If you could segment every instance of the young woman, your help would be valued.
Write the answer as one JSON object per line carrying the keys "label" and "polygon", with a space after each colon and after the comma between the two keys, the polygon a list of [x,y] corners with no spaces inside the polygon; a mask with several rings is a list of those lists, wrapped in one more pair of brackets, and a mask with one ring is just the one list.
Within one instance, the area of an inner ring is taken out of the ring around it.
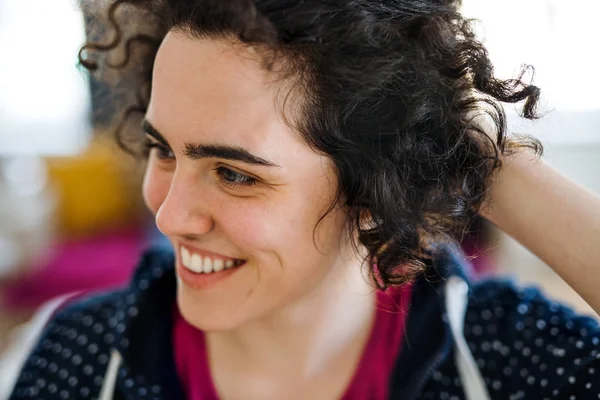
{"label": "young woman", "polygon": [[[498,102],[524,102],[524,116],[534,118],[539,89],[518,80],[496,80],[484,47],[475,39],[468,22],[460,14],[458,1],[424,0],[370,1],[118,0],[107,10],[114,40],[107,44],[88,43],[81,62],[91,70],[118,72],[123,84],[152,87],[148,101],[142,96],[128,110],[142,112],[144,133],[138,135],[149,155],[142,194],[160,229],[170,240],[174,252],[154,250],[144,255],[129,288],[64,305],[47,323],[17,382],[12,399],[40,398],[161,399],[595,399],[600,397],[600,329],[595,319],[580,317],[532,289],[520,290],[507,281],[488,281],[469,285],[468,267],[452,243],[471,216],[478,212],[524,244],[556,270],[594,309],[599,311],[600,199],[562,177],[537,158],[540,148],[534,139],[506,138],[505,119]],[[123,48],[123,63],[102,54]]]}

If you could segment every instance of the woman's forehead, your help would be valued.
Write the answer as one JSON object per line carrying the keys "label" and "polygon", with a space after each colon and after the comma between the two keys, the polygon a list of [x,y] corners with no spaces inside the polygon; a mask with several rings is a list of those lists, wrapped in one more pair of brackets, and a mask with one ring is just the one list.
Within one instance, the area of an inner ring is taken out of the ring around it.
{"label": "woman's forehead", "polygon": [[204,140],[211,142],[234,143],[256,152],[271,153],[263,155],[279,163],[290,154],[281,154],[281,148],[298,151],[297,146],[309,148],[299,134],[293,130],[282,113],[280,90],[249,48],[234,45],[223,40],[201,39],[191,38],[182,33],[172,32],[165,38],[157,55],[153,72],[152,93],[146,118],[169,140],[190,142]]}
{"label": "woman's forehead", "polygon": [[170,33],[163,42],[157,55],[154,67],[152,96],[154,101],[161,101],[161,106],[176,105],[177,107],[192,106],[200,113],[208,109],[212,114],[245,111],[245,114],[265,113],[275,109],[274,101],[276,92],[272,86],[267,84],[266,73],[257,62],[251,60],[239,53],[233,53],[236,47],[223,41],[189,38],[182,34]]}

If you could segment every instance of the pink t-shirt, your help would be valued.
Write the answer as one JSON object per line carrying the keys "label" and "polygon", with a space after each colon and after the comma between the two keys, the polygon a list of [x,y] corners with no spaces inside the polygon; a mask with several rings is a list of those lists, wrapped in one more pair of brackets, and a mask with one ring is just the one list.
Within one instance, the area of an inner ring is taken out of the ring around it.
{"label": "pink t-shirt", "polygon": [[[407,285],[400,289],[377,293],[378,301],[375,323],[361,359],[352,379],[342,399],[351,400],[388,399],[389,384],[389,378],[400,350],[405,330],[405,324],[411,293],[411,285]],[[197,329],[185,321],[175,306],[174,336],[173,334],[175,361],[178,375],[181,381],[188,400],[218,400],[218,395],[211,378],[203,332]]]}

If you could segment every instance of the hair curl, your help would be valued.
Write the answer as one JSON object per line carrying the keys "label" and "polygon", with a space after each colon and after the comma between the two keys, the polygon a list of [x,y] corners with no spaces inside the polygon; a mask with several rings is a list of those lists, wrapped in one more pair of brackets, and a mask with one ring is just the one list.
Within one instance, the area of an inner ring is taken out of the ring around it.
{"label": "hair curl", "polygon": [[[376,266],[373,272],[374,281],[381,287],[405,283],[426,267],[436,251],[432,244],[458,237],[480,206],[493,173],[501,166],[501,156],[519,147],[527,147],[541,155],[542,145],[532,137],[506,138],[506,119],[500,102],[513,103],[524,101],[522,116],[531,119],[537,118],[538,88],[523,81],[523,74],[512,80],[496,79],[485,47],[476,39],[470,22],[460,14],[459,0],[401,0],[384,2],[373,0],[318,1],[314,0],[114,0],[108,7],[108,26],[115,36],[105,44],[91,39],[81,50],[79,63],[91,70],[99,69],[101,64],[117,72],[118,84],[139,95],[126,108],[124,122],[131,113],[146,111],[153,61],[162,38],[171,29],[179,29],[197,38],[235,38],[242,43],[260,48],[267,67],[280,59],[287,65],[282,77],[291,79],[302,93],[301,119],[295,126],[312,148],[328,156],[334,163],[339,180],[338,196],[332,208],[341,201],[348,210],[349,223]],[[109,61],[105,54],[120,49],[121,61]],[[120,125],[117,130],[120,143],[124,145],[124,126]],[[482,115],[492,124],[485,126],[478,117]],[[365,215],[370,216],[370,224],[365,224]]]}

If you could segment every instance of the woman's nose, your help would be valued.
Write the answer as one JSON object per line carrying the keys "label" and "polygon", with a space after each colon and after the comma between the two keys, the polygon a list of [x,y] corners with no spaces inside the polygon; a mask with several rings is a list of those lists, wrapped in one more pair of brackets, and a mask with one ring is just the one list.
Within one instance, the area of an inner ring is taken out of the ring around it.
{"label": "woman's nose", "polygon": [[178,236],[182,236],[191,237],[205,234],[209,232],[213,229],[214,221],[208,209],[206,201],[201,194],[200,188],[183,180],[174,177],[169,190],[164,200],[160,206],[156,214],[156,224],[159,230],[164,234],[171,237]]}

